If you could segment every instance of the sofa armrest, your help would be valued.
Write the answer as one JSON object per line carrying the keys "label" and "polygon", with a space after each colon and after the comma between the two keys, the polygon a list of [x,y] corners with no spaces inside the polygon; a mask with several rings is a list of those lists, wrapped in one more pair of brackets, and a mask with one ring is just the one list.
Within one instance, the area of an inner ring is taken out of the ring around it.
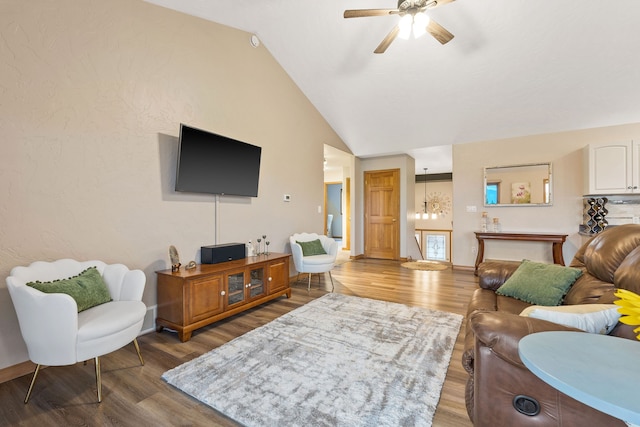
{"label": "sofa armrest", "polygon": [[471,314],[468,325],[472,330],[475,337],[479,344],[489,348],[499,357],[511,364],[527,369],[521,361],[518,352],[518,343],[523,337],[533,333],[547,331],[582,331],[579,329],[567,327],[554,323],[539,319],[521,316],[514,314],[502,312],[477,312]]}
{"label": "sofa armrest", "polygon": [[294,238],[290,238],[290,244],[293,262],[295,268],[297,272],[301,272],[303,263],[303,254],[301,245],[297,243]]}
{"label": "sofa armrest", "polygon": [[479,286],[484,289],[497,290],[515,271],[521,263],[520,261],[486,261],[479,265],[478,270]]}
{"label": "sofa armrest", "polygon": [[335,239],[327,237],[323,242],[323,247],[325,250],[325,252],[335,258],[337,257],[338,249],[338,245]]}

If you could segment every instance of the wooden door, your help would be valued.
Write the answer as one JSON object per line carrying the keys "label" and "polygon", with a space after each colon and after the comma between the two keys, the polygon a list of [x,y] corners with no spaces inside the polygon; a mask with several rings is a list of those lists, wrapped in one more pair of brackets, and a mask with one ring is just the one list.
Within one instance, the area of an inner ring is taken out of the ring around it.
{"label": "wooden door", "polygon": [[400,256],[399,249],[399,229],[400,199],[399,180],[400,172],[398,168],[393,170],[375,171],[365,172],[365,257],[372,258],[399,260]]}

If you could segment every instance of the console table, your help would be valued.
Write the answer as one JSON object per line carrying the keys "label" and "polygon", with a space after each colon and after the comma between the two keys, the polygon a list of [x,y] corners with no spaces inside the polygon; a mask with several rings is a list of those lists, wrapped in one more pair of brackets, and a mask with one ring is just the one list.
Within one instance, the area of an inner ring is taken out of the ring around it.
{"label": "console table", "polygon": [[289,262],[290,254],[271,253],[215,264],[200,264],[190,271],[182,268],[175,272],[171,270],[157,271],[157,306],[156,331],[161,332],[165,327],[177,331],[179,339],[184,342],[189,340],[194,330],[241,312],[283,295],[292,296],[289,281]]}
{"label": "console table", "polygon": [[630,425],[640,425],[640,401],[637,396],[637,387],[640,382],[640,369],[637,362],[640,358],[640,343],[635,340],[583,332],[563,331],[532,333],[519,341],[519,355],[525,366],[534,374],[547,383],[561,392],[587,405],[621,420]]}
{"label": "console table", "polygon": [[478,241],[478,248],[477,257],[475,263],[475,275],[477,275],[479,265],[483,262],[484,256],[484,246],[485,240],[504,240],[521,241],[544,242],[548,242],[552,243],[552,250],[553,260],[555,264],[565,265],[562,252],[562,247],[568,235],[566,234],[540,233],[526,233],[504,232],[474,232]]}

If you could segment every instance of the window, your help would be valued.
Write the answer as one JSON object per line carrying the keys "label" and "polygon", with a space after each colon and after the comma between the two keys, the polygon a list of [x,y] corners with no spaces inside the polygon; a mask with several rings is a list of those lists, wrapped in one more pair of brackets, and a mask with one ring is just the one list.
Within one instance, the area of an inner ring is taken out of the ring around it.
{"label": "window", "polygon": [[485,204],[489,205],[496,204],[500,203],[500,182],[487,182],[486,189],[486,199]]}
{"label": "window", "polygon": [[427,234],[426,239],[426,259],[429,260],[447,261],[447,257],[446,242],[445,235],[439,234]]}

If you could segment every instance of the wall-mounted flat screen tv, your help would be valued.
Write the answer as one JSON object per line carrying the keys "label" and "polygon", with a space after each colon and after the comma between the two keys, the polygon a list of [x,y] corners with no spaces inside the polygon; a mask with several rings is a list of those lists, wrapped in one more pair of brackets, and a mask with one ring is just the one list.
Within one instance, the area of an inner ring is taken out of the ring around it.
{"label": "wall-mounted flat screen tv", "polygon": [[220,135],[181,124],[180,130],[178,159],[175,190],[182,192],[204,193],[252,197],[257,197],[259,178],[261,154],[261,147],[253,145]]}

